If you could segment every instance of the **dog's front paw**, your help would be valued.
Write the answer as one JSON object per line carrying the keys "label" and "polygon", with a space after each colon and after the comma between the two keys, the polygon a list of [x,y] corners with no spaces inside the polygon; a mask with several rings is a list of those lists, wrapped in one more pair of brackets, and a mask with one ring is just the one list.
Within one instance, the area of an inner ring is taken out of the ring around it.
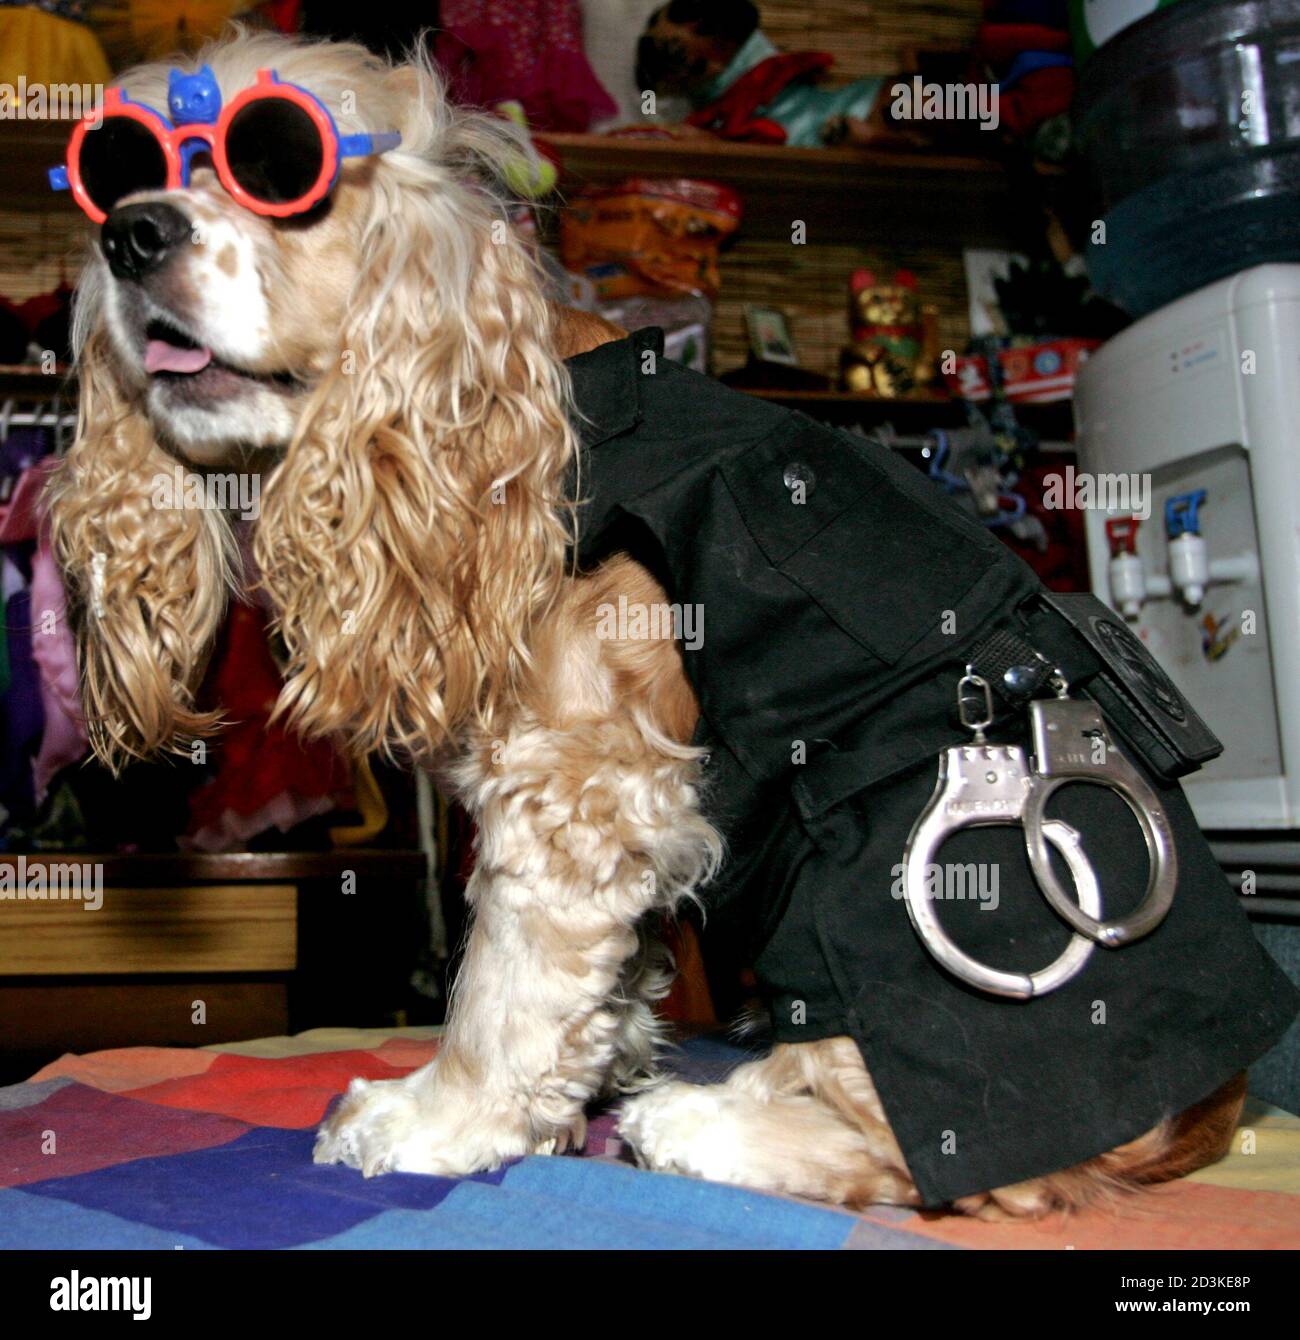
{"label": "dog's front paw", "polygon": [[[421,1142],[422,1109],[419,1096],[402,1080],[373,1081],[357,1078],[351,1082],[342,1102],[319,1129],[313,1152],[314,1163],[341,1163],[358,1170],[368,1177],[390,1171],[434,1172],[432,1134]],[[427,1153],[426,1166],[420,1166],[422,1143]]]}
{"label": "dog's front paw", "polygon": [[551,1154],[582,1143],[585,1125],[580,1112],[569,1127],[540,1135],[533,1131],[525,1107],[504,1101],[488,1102],[478,1095],[449,1088],[434,1075],[419,1072],[403,1079],[379,1081],[353,1079],[340,1105],[319,1129],[313,1155],[315,1163],[342,1163],[369,1176],[392,1171],[457,1176],[495,1169],[509,1159],[532,1153]]}

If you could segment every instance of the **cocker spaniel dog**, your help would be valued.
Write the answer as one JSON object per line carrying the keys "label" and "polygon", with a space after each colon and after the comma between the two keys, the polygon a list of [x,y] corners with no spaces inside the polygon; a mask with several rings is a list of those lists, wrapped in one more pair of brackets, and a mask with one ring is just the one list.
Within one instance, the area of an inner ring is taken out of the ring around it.
{"label": "cocker spaniel dog", "polygon": [[[657,1077],[655,1003],[667,987],[653,929],[730,859],[708,806],[697,723],[713,689],[688,678],[679,639],[601,628],[602,610],[671,605],[663,569],[615,552],[590,569],[574,562],[574,529],[584,489],[574,359],[624,338],[609,324],[549,303],[532,253],[507,225],[494,188],[527,145],[504,119],[452,106],[424,60],[392,66],[359,48],[236,32],[181,66],[147,65],[120,78],[129,125],[95,153],[84,145],[74,178],[101,222],[75,308],[81,394],[79,432],[51,487],[50,518],[77,625],[86,718],[96,754],[110,765],[189,747],[221,726],[195,697],[229,600],[261,598],[272,607],[288,661],[278,712],[301,732],[432,768],[478,823],[477,862],[467,894],[474,914],[441,1048],[431,1064],[396,1082],[354,1081],[318,1134],[315,1159],[364,1171],[463,1174],[582,1145],[589,1103],[624,1092],[621,1131],[645,1166],[849,1204],[924,1201],[857,1042],[845,1034],[784,1043],[710,1087]],[[1236,1082],[1086,1162],[949,1198],[969,1214],[1032,1215],[1083,1202],[1107,1188],[1177,1176],[1222,1154],[1241,1105]],[[261,513],[253,522],[211,507],[156,507],[154,480],[184,468],[260,473]],[[251,105],[218,122],[215,103],[271,87],[292,89],[305,119]],[[711,385],[721,434],[750,399]],[[205,127],[178,149],[167,124]]]}

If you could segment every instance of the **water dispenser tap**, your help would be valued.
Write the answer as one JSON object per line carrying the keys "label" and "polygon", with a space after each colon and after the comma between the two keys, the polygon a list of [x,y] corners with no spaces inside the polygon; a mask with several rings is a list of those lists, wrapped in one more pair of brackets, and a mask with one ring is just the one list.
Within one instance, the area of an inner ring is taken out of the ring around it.
{"label": "water dispenser tap", "polygon": [[1168,498],[1165,505],[1165,521],[1168,538],[1169,570],[1171,583],[1188,605],[1194,607],[1200,604],[1210,577],[1210,568],[1206,543],[1200,532],[1199,509],[1206,499],[1206,491],[1202,489]]}
{"label": "water dispenser tap", "polygon": [[1132,515],[1107,519],[1105,529],[1110,551],[1109,578],[1112,601],[1127,619],[1136,619],[1147,593],[1145,574],[1136,549],[1136,538],[1141,519]]}

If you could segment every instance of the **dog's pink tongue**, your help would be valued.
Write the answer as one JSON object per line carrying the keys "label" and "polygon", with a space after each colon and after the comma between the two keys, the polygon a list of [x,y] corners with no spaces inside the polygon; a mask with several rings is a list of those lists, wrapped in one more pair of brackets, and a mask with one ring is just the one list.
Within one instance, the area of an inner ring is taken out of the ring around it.
{"label": "dog's pink tongue", "polygon": [[145,369],[150,374],[162,371],[181,373],[198,373],[212,361],[212,352],[206,348],[183,348],[155,339],[147,342],[145,354]]}

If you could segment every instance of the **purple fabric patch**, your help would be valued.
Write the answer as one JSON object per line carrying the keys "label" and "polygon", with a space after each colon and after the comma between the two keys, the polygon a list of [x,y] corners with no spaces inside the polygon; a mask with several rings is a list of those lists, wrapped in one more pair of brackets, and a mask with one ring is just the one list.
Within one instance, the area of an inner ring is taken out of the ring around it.
{"label": "purple fabric patch", "polygon": [[62,1086],[36,1105],[0,1110],[0,1185],[12,1187],[40,1182],[57,1174],[60,1181],[129,1160],[180,1153],[226,1144],[250,1129],[246,1123],[225,1117],[144,1103],[72,1082]]}

